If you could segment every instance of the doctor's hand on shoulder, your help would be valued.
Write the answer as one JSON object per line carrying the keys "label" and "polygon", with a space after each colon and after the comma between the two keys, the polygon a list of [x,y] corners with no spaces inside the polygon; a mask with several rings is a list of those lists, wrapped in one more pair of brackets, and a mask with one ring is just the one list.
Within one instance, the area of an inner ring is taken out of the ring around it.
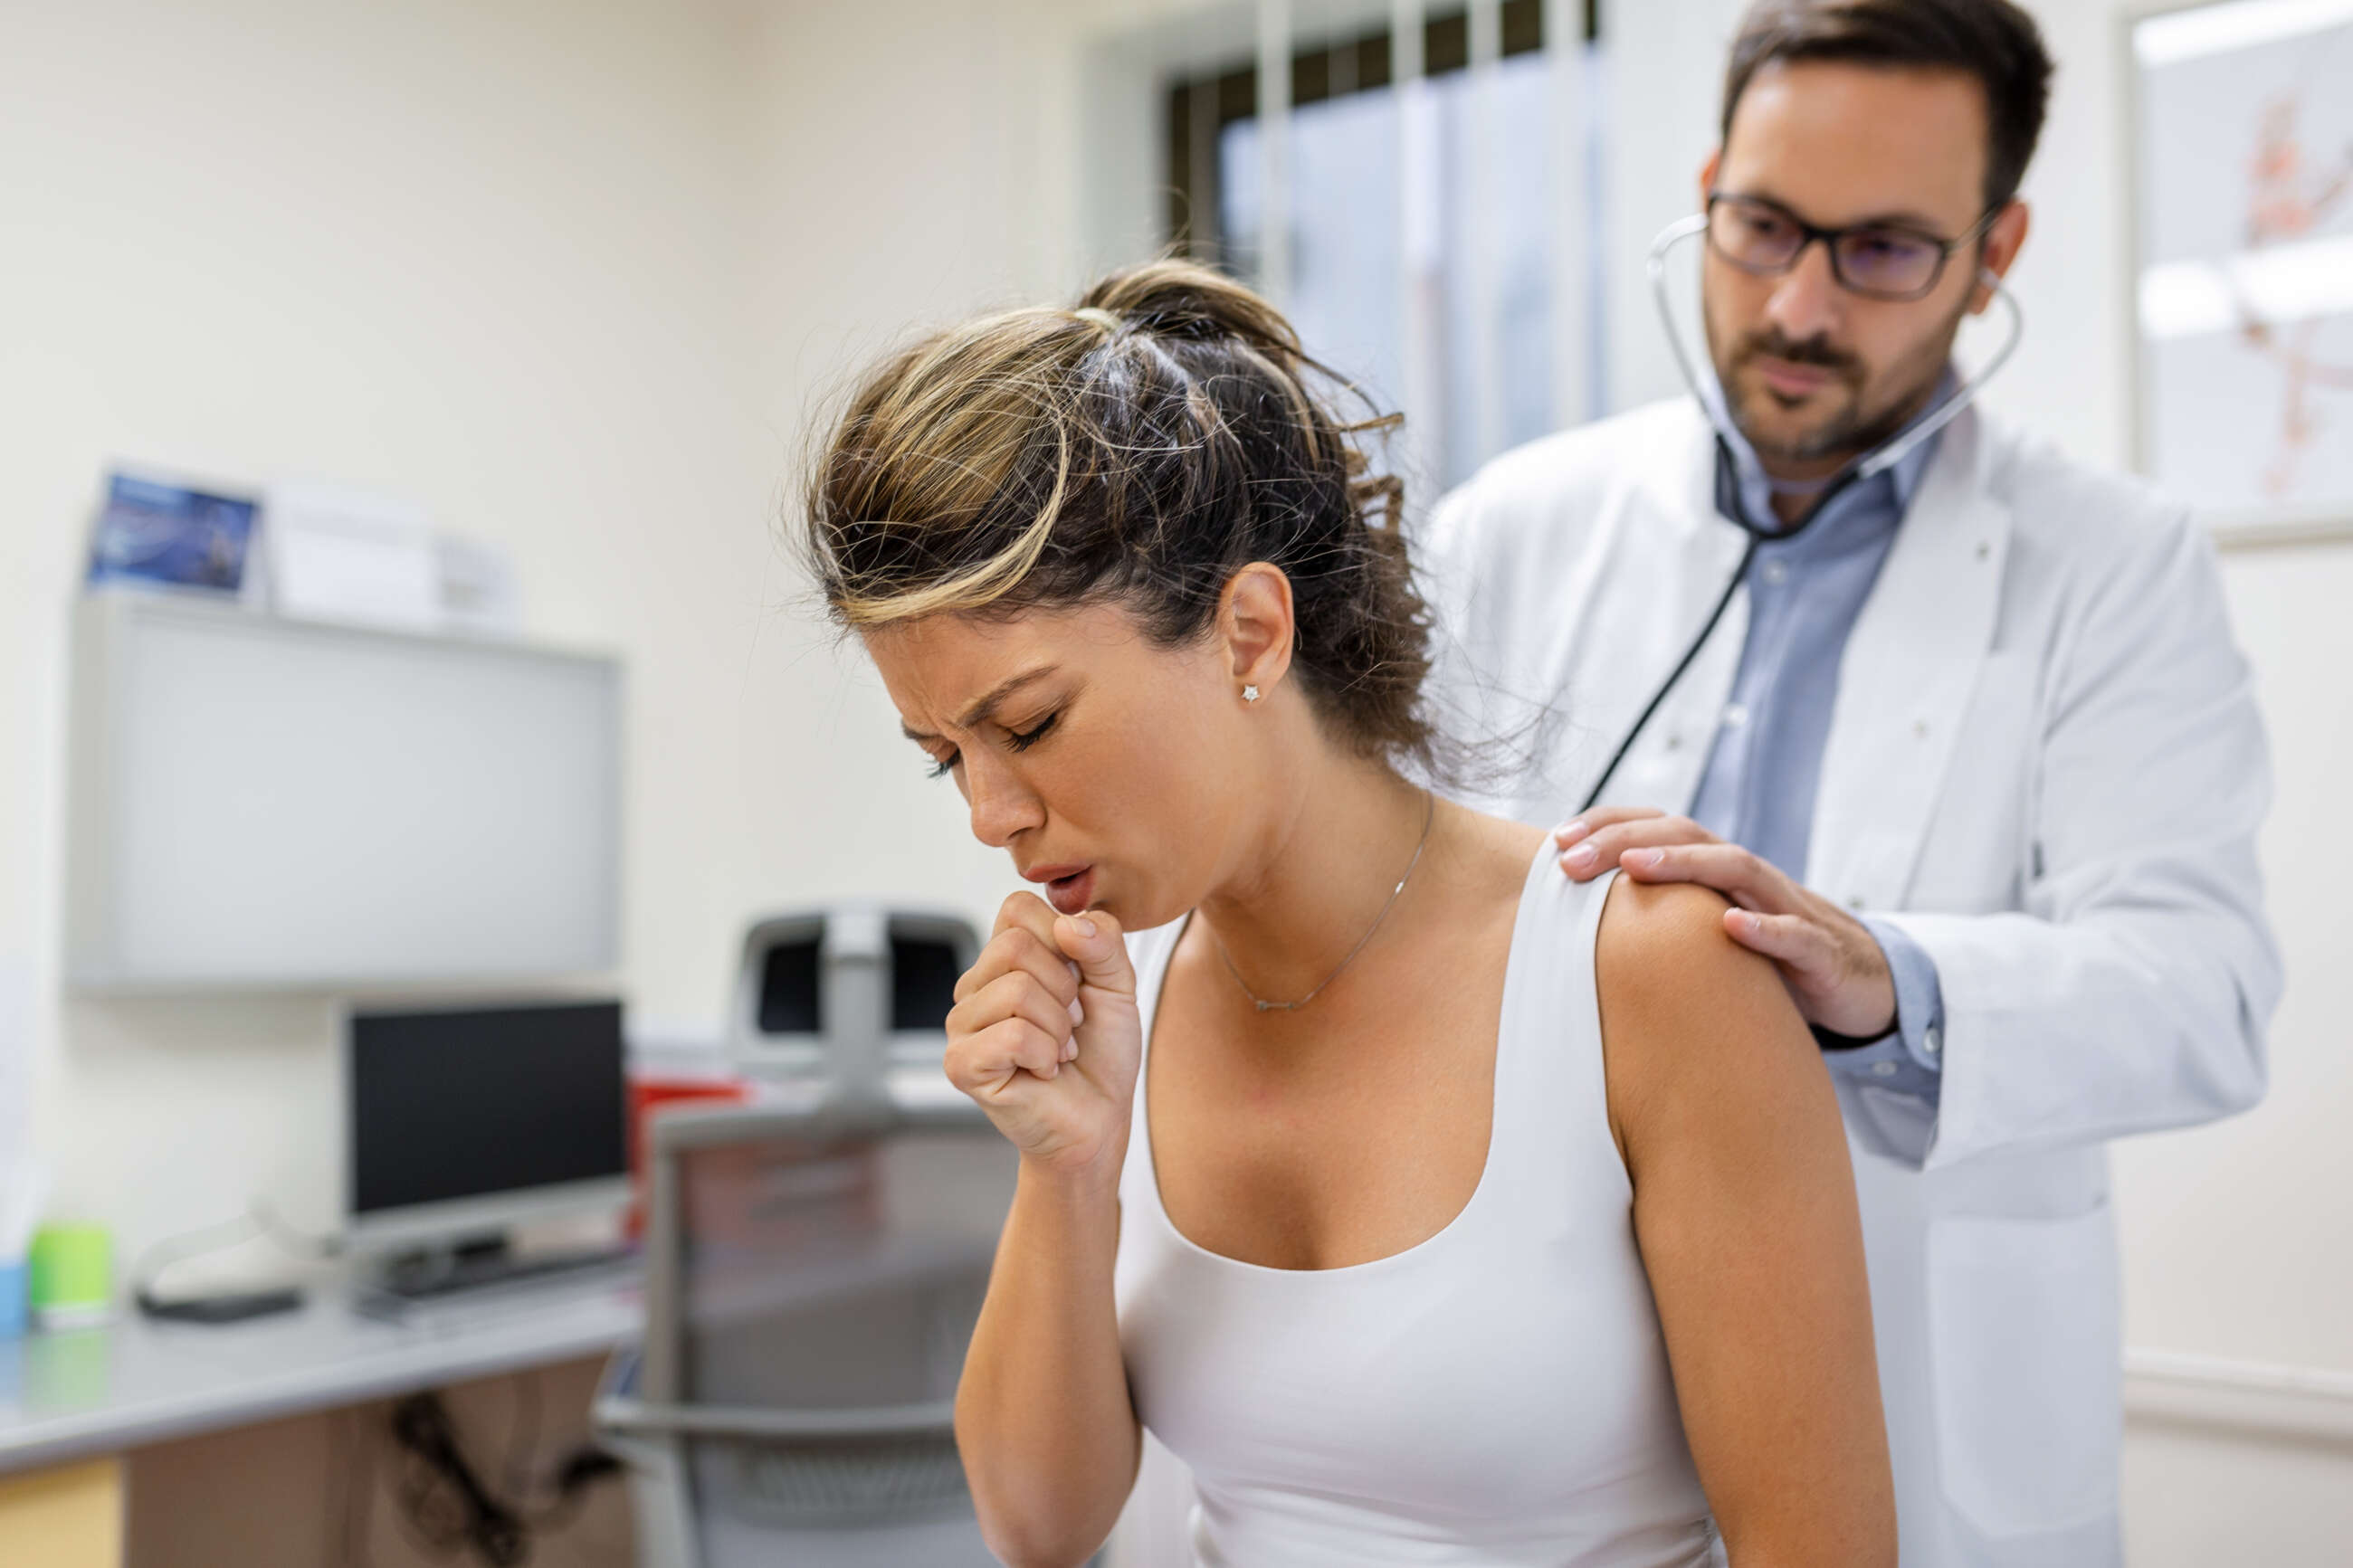
{"label": "doctor's hand on shoulder", "polygon": [[1142,1045],[1134,975],[1118,921],[1100,910],[1063,917],[1033,893],[1008,897],[976,963],[958,980],[946,1026],[945,1071],[952,1084],[976,1102],[1025,1158],[1062,1173],[1115,1180],[1125,1149]]}
{"label": "doctor's hand on shoulder", "polygon": [[1750,850],[1723,841],[1690,819],[1650,808],[1606,806],[1589,809],[1554,831],[1562,868],[1575,881],[1588,881],[1614,867],[1641,882],[1691,882],[1712,888],[1736,905],[1724,915],[1725,929],[1736,942],[1774,961],[1806,1021],[1831,1033],[1867,1040],[1883,1036],[1896,1027],[1896,994],[1886,956],[1871,931],[1837,903],[1808,889]]}

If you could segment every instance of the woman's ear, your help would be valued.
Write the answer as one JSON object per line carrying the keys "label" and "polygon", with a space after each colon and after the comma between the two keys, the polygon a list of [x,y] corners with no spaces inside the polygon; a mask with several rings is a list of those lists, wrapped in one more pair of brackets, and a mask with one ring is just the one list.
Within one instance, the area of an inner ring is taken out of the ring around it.
{"label": "woman's ear", "polygon": [[1294,640],[1295,629],[1292,587],[1285,574],[1269,563],[1258,562],[1243,566],[1228,584],[1221,597],[1219,624],[1232,678],[1237,684],[1270,692],[1289,669]]}

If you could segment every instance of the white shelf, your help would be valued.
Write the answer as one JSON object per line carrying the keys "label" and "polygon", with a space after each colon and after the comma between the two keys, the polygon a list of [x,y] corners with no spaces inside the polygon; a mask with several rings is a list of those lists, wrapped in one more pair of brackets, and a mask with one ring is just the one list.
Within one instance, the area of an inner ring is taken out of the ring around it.
{"label": "white shelf", "polygon": [[68,979],[81,990],[314,989],[540,979],[607,972],[617,963],[622,668],[612,657],[285,619],[209,599],[121,590],[87,595],[77,609],[73,673]]}

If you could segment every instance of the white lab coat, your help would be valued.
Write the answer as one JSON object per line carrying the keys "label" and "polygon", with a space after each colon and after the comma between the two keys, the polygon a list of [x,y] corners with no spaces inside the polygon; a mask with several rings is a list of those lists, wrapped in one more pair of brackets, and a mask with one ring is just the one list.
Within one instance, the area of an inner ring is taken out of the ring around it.
{"label": "white lab coat", "polygon": [[[1906,1567],[2117,1563],[2120,1408],[2118,1270],[2104,1142],[2123,1133],[2197,1123],[2248,1107],[2264,1089],[2264,1032],[2281,988],[2280,963],[2262,911],[2254,838],[2271,795],[2265,744],[2246,666],[2231,636],[2209,542],[2183,514],[2137,484],[2086,470],[1973,411],[1947,426],[1847,646],[1820,780],[1806,883],[1904,928],[1936,962],[1947,1019],[1940,1109],[1852,1081],[1840,1085],[1855,1160]],[[1440,626],[1437,689],[1461,726],[1509,742],[1480,804],[1536,825],[1566,820],[1736,569],[1745,539],[1714,510],[1712,433],[1689,400],[1652,406],[1508,453],[1440,505],[1419,552]],[[1688,809],[1746,638],[1745,591],[1614,777],[1605,801]]]}

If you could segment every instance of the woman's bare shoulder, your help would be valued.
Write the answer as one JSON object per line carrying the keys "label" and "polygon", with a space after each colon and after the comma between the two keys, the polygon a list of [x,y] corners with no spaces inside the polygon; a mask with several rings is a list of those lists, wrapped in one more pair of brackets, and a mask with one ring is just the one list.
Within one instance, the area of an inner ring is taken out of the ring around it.
{"label": "woman's bare shoulder", "polygon": [[1731,903],[1715,890],[1693,883],[1641,883],[1621,873],[1609,887],[1597,937],[1597,962],[1619,982],[1640,990],[1648,983],[1666,988],[1669,974],[1700,969],[1725,980],[1754,963],[1770,965],[1730,939],[1722,919]]}
{"label": "woman's bare shoulder", "polygon": [[1727,901],[1713,890],[1688,884],[1641,884],[1620,875],[1609,889],[1597,937],[1595,961],[1612,1121],[1620,1127],[1621,1146],[1645,1124],[1755,1114],[1759,1104],[1788,1092],[1810,1096],[1827,1090],[1818,1049],[1772,963],[1735,942],[1725,928]]}

